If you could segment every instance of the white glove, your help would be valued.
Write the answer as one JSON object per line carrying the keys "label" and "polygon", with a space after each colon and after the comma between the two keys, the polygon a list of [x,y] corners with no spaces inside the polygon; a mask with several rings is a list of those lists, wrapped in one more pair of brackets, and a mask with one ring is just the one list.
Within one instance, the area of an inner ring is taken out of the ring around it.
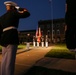
{"label": "white glove", "polygon": [[18,10],[20,7],[19,6],[15,6],[16,9]]}

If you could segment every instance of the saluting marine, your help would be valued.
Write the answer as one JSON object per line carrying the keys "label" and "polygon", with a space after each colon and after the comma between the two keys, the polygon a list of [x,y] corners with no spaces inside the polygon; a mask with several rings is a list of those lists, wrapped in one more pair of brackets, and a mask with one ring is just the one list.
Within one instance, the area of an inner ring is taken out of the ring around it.
{"label": "saluting marine", "polygon": [[0,44],[2,47],[2,54],[1,69],[1,74],[0,75],[14,75],[14,73],[15,61],[17,48],[19,44],[18,32],[17,27],[18,29],[19,19],[22,18],[26,18],[30,16],[30,14],[26,8],[22,8],[18,7],[18,5],[14,2],[10,1],[7,1],[3,3],[7,6],[6,7],[7,12],[0,17],[0,27],[2,27],[2,34],[0,40]]}

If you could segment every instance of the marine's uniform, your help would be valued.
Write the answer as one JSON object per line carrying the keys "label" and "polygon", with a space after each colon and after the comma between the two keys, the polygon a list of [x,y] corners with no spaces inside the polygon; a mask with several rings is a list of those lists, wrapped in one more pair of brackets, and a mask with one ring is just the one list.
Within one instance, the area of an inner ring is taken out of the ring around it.
{"label": "marine's uniform", "polygon": [[[10,10],[8,11],[3,15],[0,17],[0,24],[3,30],[0,41],[0,45],[2,46],[2,55],[1,70],[1,75],[14,75],[14,71],[15,61],[16,53],[19,42],[18,33],[17,29],[18,27],[20,17],[21,18],[25,18],[29,16],[31,14],[27,11],[23,12],[25,13],[20,13],[16,10]],[[6,3],[9,4],[9,3],[10,2]]]}

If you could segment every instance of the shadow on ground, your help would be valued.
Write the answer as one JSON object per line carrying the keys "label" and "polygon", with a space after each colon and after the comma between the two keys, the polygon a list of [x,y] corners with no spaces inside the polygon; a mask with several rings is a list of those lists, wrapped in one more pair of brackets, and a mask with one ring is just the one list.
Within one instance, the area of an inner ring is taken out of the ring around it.
{"label": "shadow on ground", "polygon": [[16,53],[18,54],[26,52],[31,50],[33,49],[25,50],[27,49],[23,50],[22,52],[22,50]]}
{"label": "shadow on ground", "polygon": [[42,67],[36,66],[34,66],[28,70],[27,73],[21,74],[24,75],[76,75],[76,73],[68,72],[63,71],[61,70],[49,69]]}

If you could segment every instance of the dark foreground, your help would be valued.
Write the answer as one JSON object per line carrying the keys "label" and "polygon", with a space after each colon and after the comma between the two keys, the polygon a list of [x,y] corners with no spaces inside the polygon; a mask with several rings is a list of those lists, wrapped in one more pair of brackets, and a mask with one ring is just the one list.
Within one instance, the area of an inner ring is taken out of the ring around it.
{"label": "dark foreground", "polygon": [[76,75],[76,73],[68,72],[63,71],[61,70],[49,69],[43,67],[35,66],[33,67],[29,70],[27,71],[29,72],[22,74],[25,75]]}

